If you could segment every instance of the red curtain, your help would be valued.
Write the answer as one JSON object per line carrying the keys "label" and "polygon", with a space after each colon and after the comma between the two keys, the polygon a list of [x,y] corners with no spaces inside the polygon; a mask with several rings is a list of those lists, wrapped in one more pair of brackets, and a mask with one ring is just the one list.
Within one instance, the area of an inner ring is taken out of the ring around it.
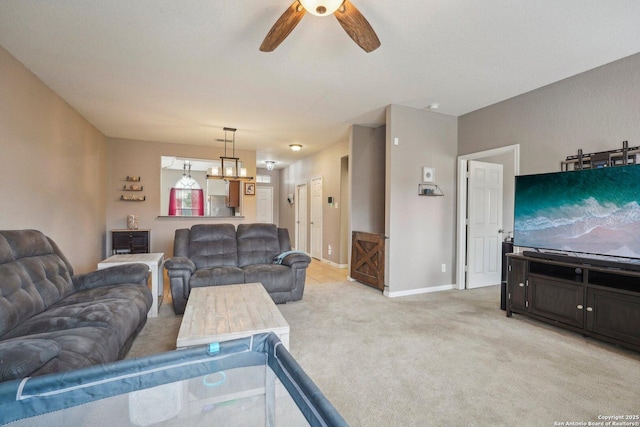
{"label": "red curtain", "polygon": [[204,216],[204,206],[203,189],[187,189],[173,188],[170,190],[169,211],[169,216]]}

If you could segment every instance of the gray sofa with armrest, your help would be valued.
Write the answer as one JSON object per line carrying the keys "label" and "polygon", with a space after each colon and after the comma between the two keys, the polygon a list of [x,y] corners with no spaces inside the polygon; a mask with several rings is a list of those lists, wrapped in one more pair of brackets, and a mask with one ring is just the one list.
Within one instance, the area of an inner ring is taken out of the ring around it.
{"label": "gray sofa with armrest", "polygon": [[73,268],[55,243],[39,231],[33,230],[0,231],[0,381],[69,370],[119,360],[126,355],[135,337],[145,324],[153,296],[147,286],[149,268],[143,264],[122,265],[74,276]]}
{"label": "gray sofa with armrest", "polygon": [[[307,268],[311,260],[306,254],[291,252],[291,245],[287,228],[279,228],[274,224],[239,224],[236,230],[233,224],[199,224],[187,229],[178,229],[175,233],[173,257],[166,260],[164,264],[169,278],[175,314],[184,313],[190,290],[195,287],[213,286],[261,282],[275,303],[284,303],[301,299],[303,295]],[[280,255],[284,255],[276,261],[273,260]]]}

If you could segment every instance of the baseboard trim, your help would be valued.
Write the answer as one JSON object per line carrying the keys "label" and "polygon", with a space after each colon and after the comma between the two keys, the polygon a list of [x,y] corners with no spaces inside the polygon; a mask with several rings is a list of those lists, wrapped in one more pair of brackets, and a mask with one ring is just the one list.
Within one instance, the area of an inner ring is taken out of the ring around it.
{"label": "baseboard trim", "polygon": [[383,295],[392,298],[406,296],[421,294],[435,292],[444,291],[453,289],[453,285],[442,285],[440,286],[414,289],[403,291],[390,292],[386,289],[383,293]]}
{"label": "baseboard trim", "polygon": [[348,264],[338,264],[334,262],[323,258],[323,259],[320,260],[321,262],[326,263],[336,268],[345,269],[348,267]]}

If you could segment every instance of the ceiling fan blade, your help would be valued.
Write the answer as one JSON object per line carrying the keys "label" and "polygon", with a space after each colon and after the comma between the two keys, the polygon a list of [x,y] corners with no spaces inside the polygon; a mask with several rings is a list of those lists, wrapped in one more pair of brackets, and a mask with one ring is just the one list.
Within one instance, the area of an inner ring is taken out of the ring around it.
{"label": "ceiling fan blade", "polygon": [[334,14],[343,28],[347,33],[361,48],[367,52],[371,52],[379,47],[381,44],[375,32],[369,23],[354,5],[349,0],[345,0],[343,4]]}
{"label": "ceiling fan blade", "polygon": [[297,25],[305,14],[306,12],[298,0],[296,0],[282,15],[276,22],[270,30],[260,47],[260,51],[267,52],[273,52],[286,38]]}

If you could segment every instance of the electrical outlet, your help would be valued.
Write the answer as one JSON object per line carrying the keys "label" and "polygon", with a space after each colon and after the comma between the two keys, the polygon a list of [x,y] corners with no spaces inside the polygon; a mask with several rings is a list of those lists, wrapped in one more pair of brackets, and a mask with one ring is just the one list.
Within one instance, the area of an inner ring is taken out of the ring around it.
{"label": "electrical outlet", "polygon": [[330,255],[332,254],[332,249],[331,245],[328,245],[328,251],[327,249],[328,255]]}
{"label": "electrical outlet", "polygon": [[446,272],[446,264],[443,263],[441,266],[441,270],[443,273]]}

